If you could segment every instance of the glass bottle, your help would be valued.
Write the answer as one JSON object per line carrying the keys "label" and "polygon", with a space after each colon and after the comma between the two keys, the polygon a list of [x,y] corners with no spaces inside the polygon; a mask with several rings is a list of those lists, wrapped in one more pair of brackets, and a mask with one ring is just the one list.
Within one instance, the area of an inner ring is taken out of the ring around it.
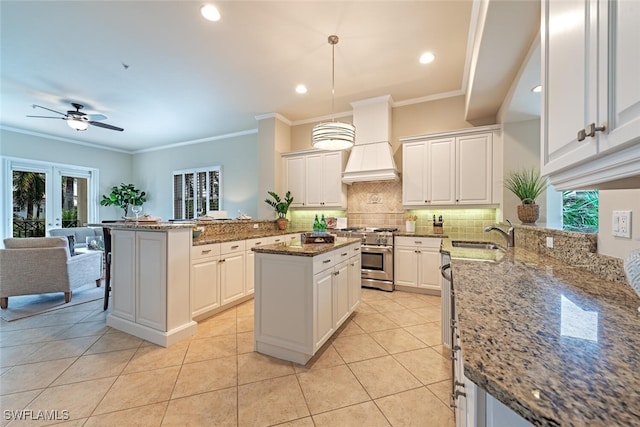
{"label": "glass bottle", "polygon": [[324,233],[325,231],[326,233],[327,226],[324,214],[322,214],[320,222],[320,231]]}
{"label": "glass bottle", "polygon": [[318,213],[317,215],[316,213],[315,218],[313,225],[313,232],[315,233],[320,231],[320,222],[318,218]]}

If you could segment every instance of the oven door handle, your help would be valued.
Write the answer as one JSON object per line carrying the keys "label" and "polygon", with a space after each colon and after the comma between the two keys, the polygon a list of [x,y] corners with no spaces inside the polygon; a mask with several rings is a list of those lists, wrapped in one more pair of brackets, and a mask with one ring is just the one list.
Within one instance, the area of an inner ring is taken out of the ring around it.
{"label": "oven door handle", "polygon": [[392,252],[394,247],[390,246],[370,246],[362,245],[361,248],[361,252],[366,252],[383,253]]}

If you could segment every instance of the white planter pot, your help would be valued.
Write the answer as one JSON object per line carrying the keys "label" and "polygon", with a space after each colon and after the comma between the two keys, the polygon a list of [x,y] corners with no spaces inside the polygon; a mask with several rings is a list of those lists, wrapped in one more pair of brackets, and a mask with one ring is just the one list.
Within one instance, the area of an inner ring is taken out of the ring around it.
{"label": "white planter pot", "polygon": [[412,233],[415,232],[415,228],[416,222],[414,221],[406,221],[406,232]]}

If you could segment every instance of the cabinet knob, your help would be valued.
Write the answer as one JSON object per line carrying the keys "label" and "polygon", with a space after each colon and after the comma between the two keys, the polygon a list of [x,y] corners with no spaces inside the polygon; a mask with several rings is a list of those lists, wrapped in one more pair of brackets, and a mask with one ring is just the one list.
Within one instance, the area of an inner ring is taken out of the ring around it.
{"label": "cabinet knob", "polygon": [[586,138],[586,133],[585,129],[582,129],[578,131],[577,136],[577,141],[580,142],[585,140]]}

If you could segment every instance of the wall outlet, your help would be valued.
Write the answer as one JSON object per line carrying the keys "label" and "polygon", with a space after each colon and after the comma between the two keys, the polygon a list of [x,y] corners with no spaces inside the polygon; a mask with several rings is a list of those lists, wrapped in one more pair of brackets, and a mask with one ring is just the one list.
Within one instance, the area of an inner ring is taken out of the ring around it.
{"label": "wall outlet", "polygon": [[631,210],[619,210],[612,212],[612,235],[618,237],[631,238]]}
{"label": "wall outlet", "polygon": [[259,224],[255,223],[253,225],[254,230],[255,229],[259,228]]}
{"label": "wall outlet", "polygon": [[551,236],[547,237],[546,238],[546,247],[549,248],[553,248],[554,246],[553,237]]}

